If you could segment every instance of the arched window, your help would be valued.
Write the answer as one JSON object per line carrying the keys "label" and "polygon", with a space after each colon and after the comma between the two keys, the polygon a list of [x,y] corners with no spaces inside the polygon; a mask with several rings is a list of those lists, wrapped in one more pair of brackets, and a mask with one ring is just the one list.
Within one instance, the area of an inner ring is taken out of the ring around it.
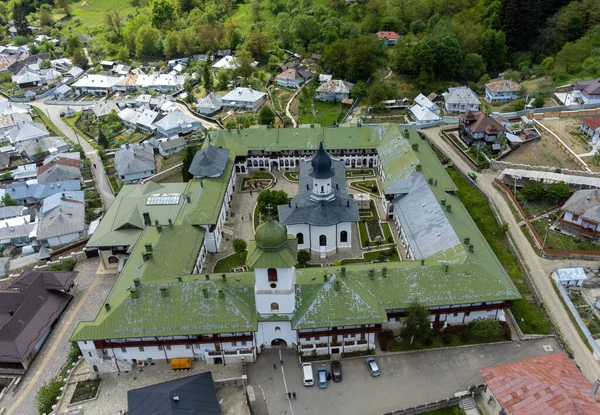
{"label": "arched window", "polygon": [[304,238],[303,233],[299,233],[296,235],[298,242],[299,246],[300,245],[304,244]]}
{"label": "arched window", "polygon": [[279,306],[278,303],[271,303],[271,311],[277,311],[279,310]]}
{"label": "arched window", "polygon": [[115,264],[119,262],[119,259],[115,256],[110,256],[108,259],[108,263],[111,264]]}
{"label": "arched window", "polygon": [[281,331],[281,328],[278,326],[276,326],[274,330],[274,331],[278,332],[276,331]]}
{"label": "arched window", "polygon": [[326,235],[320,235],[319,240],[319,245],[322,246],[326,246],[327,244],[327,239]]}
{"label": "arched window", "polygon": [[348,240],[348,235],[347,231],[341,231],[340,236],[340,242],[347,242]]}
{"label": "arched window", "polygon": [[271,282],[276,282],[278,281],[277,270],[274,268],[269,268],[267,272],[268,272],[268,281]]}

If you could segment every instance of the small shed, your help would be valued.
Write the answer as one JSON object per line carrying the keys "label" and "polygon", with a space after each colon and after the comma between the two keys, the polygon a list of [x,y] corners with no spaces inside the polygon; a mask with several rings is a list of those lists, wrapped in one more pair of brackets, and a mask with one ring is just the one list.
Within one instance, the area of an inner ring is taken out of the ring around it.
{"label": "small shed", "polygon": [[583,268],[579,267],[571,266],[573,267],[563,267],[555,269],[555,279],[562,285],[566,287],[573,286],[582,286],[587,277]]}
{"label": "small shed", "polygon": [[492,153],[496,154],[500,153],[500,152],[502,148],[501,144],[495,143],[493,143],[492,146]]}
{"label": "small shed", "polygon": [[370,203],[371,197],[367,194],[359,193],[354,196],[354,200],[358,206],[359,210],[369,210],[370,208]]}
{"label": "small shed", "polygon": [[342,107],[346,108],[350,108],[352,105],[354,101],[353,99],[349,98],[345,98],[341,100]]}

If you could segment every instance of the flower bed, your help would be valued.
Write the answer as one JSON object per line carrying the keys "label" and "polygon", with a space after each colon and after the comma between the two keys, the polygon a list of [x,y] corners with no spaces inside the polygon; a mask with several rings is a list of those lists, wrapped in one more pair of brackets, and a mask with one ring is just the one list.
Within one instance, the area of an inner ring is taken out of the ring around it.
{"label": "flower bed", "polygon": [[75,390],[71,399],[70,404],[84,401],[95,398],[97,396],[101,379],[93,379],[91,380],[81,381],[77,383]]}
{"label": "flower bed", "polygon": [[242,191],[248,191],[252,190],[257,191],[268,188],[272,184],[273,180],[269,179],[244,178],[242,182]]}
{"label": "flower bed", "polygon": [[378,237],[379,237],[381,241],[385,241],[384,235],[380,225],[378,221],[372,220],[366,222],[365,221],[370,241],[376,241]]}
{"label": "flower bed", "polygon": [[283,174],[286,179],[292,182],[298,182],[299,180],[299,173],[297,172],[284,172]]}
{"label": "flower bed", "polygon": [[359,169],[347,170],[346,173],[346,177],[352,178],[357,177],[366,177],[366,176],[370,177],[375,175],[374,170],[371,168],[367,169]]}

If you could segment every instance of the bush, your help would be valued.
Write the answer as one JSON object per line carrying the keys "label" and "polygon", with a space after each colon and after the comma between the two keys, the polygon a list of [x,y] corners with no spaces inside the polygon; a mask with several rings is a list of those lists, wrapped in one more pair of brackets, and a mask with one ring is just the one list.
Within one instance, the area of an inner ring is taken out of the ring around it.
{"label": "bush", "polygon": [[470,341],[471,337],[471,332],[467,329],[460,334],[460,338],[461,342],[466,343],[467,343]]}
{"label": "bush", "polygon": [[42,414],[46,413],[47,414],[52,412],[52,407],[56,402],[56,400],[60,393],[60,388],[62,387],[63,383],[56,378],[52,378],[49,383],[43,385],[38,391],[36,395],[36,400],[38,408],[39,413]]}
{"label": "bush", "polygon": [[379,336],[379,341],[380,347],[382,351],[389,351],[389,342],[393,336],[393,334],[390,330],[386,330],[382,332],[381,332]]}
{"label": "bush", "polygon": [[452,341],[453,337],[451,333],[446,330],[444,330],[441,335],[441,341],[445,344],[450,344]]}
{"label": "bush", "polygon": [[71,259],[67,259],[57,264],[54,264],[49,267],[49,271],[53,271],[57,272],[62,271],[72,271],[75,267],[76,263],[75,261]]}
{"label": "bush", "polygon": [[433,339],[429,337],[423,340],[423,345],[426,346],[431,346],[433,343]]}
{"label": "bush", "polygon": [[473,321],[470,331],[476,339],[482,340],[490,338],[497,337],[500,333],[501,328],[499,322],[491,319],[480,318]]}

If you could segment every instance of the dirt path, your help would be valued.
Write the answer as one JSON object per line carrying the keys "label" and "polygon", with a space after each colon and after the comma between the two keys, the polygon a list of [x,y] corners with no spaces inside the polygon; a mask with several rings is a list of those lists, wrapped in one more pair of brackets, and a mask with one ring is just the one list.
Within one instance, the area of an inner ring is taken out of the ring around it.
{"label": "dirt path", "polygon": [[[600,377],[600,365],[598,361],[589,350],[571,321],[568,312],[563,306],[561,301],[554,289],[550,274],[556,267],[571,264],[573,260],[563,260],[557,261],[540,258],[531,245],[524,234],[520,229],[508,203],[492,184],[496,174],[486,171],[478,175],[477,182],[478,187],[489,197],[497,209],[504,222],[508,224],[509,234],[529,269],[530,273],[547,310],[552,316],[557,326],[572,349],[575,356],[575,360],[585,375],[591,382]],[[439,136],[439,128],[425,130],[426,135],[448,156],[452,159],[456,167],[465,173],[471,171],[472,169],[455,147]],[[587,261],[577,261],[577,264],[584,267],[591,266],[597,267],[597,262]]]}

